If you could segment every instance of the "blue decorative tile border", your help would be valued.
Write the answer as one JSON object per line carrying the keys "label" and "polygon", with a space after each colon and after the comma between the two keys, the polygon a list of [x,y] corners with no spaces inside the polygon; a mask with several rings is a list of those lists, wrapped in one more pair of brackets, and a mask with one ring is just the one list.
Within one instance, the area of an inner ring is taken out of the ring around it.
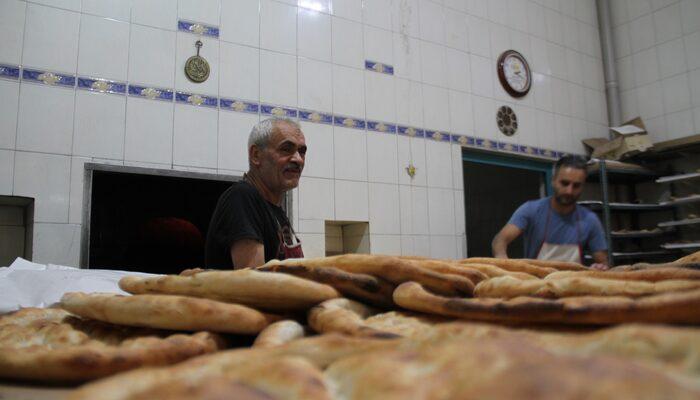
{"label": "blue decorative tile border", "polygon": [[330,114],[319,112],[308,110],[299,110],[299,119],[303,120],[317,123],[332,124],[333,122],[333,116]]}
{"label": "blue decorative tile border", "polygon": [[350,128],[365,129],[366,125],[366,121],[350,117],[340,116],[334,116],[334,125],[344,127]]}
{"label": "blue decorative tile border", "polygon": [[78,77],[78,88],[80,89],[100,92],[107,93],[122,94],[122,95],[126,94],[126,83],[118,82],[107,80],[90,78],[86,77]]}
{"label": "blue decorative tile border", "polygon": [[425,137],[437,141],[443,141],[450,142],[451,140],[451,135],[443,132],[438,131],[426,130],[425,133]]}
{"label": "blue decorative tile border", "polygon": [[388,123],[373,121],[366,121],[368,130],[374,131],[382,133],[396,133],[396,126],[392,124]]}
{"label": "blue decorative tile border", "polygon": [[394,70],[393,66],[386,64],[369,60],[365,60],[365,67],[368,71],[369,70],[390,75],[394,75]]}
{"label": "blue decorative tile border", "polygon": [[76,81],[75,76],[47,71],[28,69],[24,68],[22,72],[22,79],[26,81],[41,83],[52,86],[56,86],[56,85],[68,87],[74,87]]}
{"label": "blue decorative tile border", "polygon": [[172,101],[174,97],[174,93],[172,90],[138,85],[129,84],[128,89],[129,95],[134,96],[141,97],[153,100],[159,100]]}
{"label": "blue decorative tile border", "polygon": [[218,101],[216,97],[209,96],[182,92],[176,92],[175,98],[177,103],[183,103],[198,106],[211,107],[216,108],[218,105]]}
{"label": "blue decorative tile border", "polygon": [[[289,118],[316,123],[326,124],[381,133],[396,134],[407,137],[429,139],[477,149],[551,159],[557,159],[569,153],[554,150],[463,135],[450,132],[427,130],[421,128],[362,119],[318,111],[301,109],[242,100],[182,92],[177,92],[172,89],[168,89],[136,84],[130,84],[92,77],[77,77],[73,75],[21,67],[22,66],[0,64],[0,79],[19,80],[47,85],[69,87],[102,93],[125,94],[134,97],[193,105],[224,110]],[[374,71],[380,70],[384,73],[393,73],[393,67],[367,61],[366,66]]]}
{"label": "blue decorative tile border", "polygon": [[414,137],[424,138],[425,134],[424,130],[419,128],[404,126],[398,126],[398,134],[403,136]]}
{"label": "blue decorative tile border", "polygon": [[20,69],[18,66],[14,66],[10,65],[0,64],[0,78],[5,78],[17,80],[20,76]]}
{"label": "blue decorative tile border", "polygon": [[183,20],[179,20],[178,23],[178,30],[180,31],[213,37],[215,38],[219,38],[219,28],[215,26],[208,25],[200,23]]}
{"label": "blue decorative tile border", "polygon": [[297,117],[297,110],[290,108],[279,106],[265,104],[261,104],[260,111],[261,109],[261,114],[274,116],[278,117],[295,118]]}
{"label": "blue decorative tile border", "polygon": [[219,103],[221,109],[223,109],[240,112],[255,113],[257,114],[259,111],[259,104],[242,100],[236,100],[232,99],[220,98]]}

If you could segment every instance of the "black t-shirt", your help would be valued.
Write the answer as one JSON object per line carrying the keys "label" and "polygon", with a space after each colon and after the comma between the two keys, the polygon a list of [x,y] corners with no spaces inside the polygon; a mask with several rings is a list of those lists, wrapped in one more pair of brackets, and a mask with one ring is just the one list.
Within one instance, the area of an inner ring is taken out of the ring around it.
{"label": "black t-shirt", "polygon": [[220,196],[208,230],[205,249],[205,262],[206,268],[219,269],[233,269],[233,264],[230,253],[231,246],[238,240],[247,239],[256,240],[264,245],[265,261],[280,258],[278,229],[282,228],[291,227],[288,219],[283,209],[265,200],[254,186],[244,180],[235,183]]}

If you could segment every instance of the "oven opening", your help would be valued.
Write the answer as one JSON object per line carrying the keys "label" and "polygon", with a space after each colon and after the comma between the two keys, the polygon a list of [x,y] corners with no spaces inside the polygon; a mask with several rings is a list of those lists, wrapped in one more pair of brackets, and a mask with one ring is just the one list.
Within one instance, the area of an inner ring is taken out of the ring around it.
{"label": "oven opening", "polygon": [[83,235],[88,237],[87,254],[83,254],[83,266],[90,268],[112,269],[169,274],[176,274],[187,268],[204,268],[204,246],[209,222],[219,197],[237,177],[183,172],[150,170],[131,167],[120,167],[128,171],[119,171],[119,166],[107,170],[91,169],[86,165],[89,188],[86,192],[88,233]]}

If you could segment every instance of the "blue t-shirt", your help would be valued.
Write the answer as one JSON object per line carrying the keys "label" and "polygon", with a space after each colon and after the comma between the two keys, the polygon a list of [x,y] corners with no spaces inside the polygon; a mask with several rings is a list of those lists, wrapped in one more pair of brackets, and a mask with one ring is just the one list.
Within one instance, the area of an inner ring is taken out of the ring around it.
{"label": "blue t-shirt", "polygon": [[[543,241],[555,244],[579,244],[579,241],[585,251],[595,252],[608,249],[606,243],[602,226],[597,216],[585,207],[577,206],[574,212],[567,215],[561,215],[552,209],[550,204],[551,197],[528,201],[519,207],[512,216],[509,222],[524,231],[525,258],[536,258]],[[548,211],[550,214],[546,240],[544,237]],[[578,221],[580,233],[580,240],[577,229],[577,220],[575,214],[578,214]]]}

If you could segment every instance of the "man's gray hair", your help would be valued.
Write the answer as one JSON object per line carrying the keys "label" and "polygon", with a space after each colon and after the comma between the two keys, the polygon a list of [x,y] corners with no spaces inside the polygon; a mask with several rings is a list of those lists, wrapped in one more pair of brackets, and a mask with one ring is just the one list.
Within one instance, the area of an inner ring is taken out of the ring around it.
{"label": "man's gray hair", "polygon": [[274,128],[279,123],[287,123],[295,127],[300,130],[299,124],[295,121],[288,118],[278,117],[273,117],[261,121],[253,127],[250,133],[248,141],[248,150],[254,145],[260,148],[265,148],[268,144],[272,136]]}

